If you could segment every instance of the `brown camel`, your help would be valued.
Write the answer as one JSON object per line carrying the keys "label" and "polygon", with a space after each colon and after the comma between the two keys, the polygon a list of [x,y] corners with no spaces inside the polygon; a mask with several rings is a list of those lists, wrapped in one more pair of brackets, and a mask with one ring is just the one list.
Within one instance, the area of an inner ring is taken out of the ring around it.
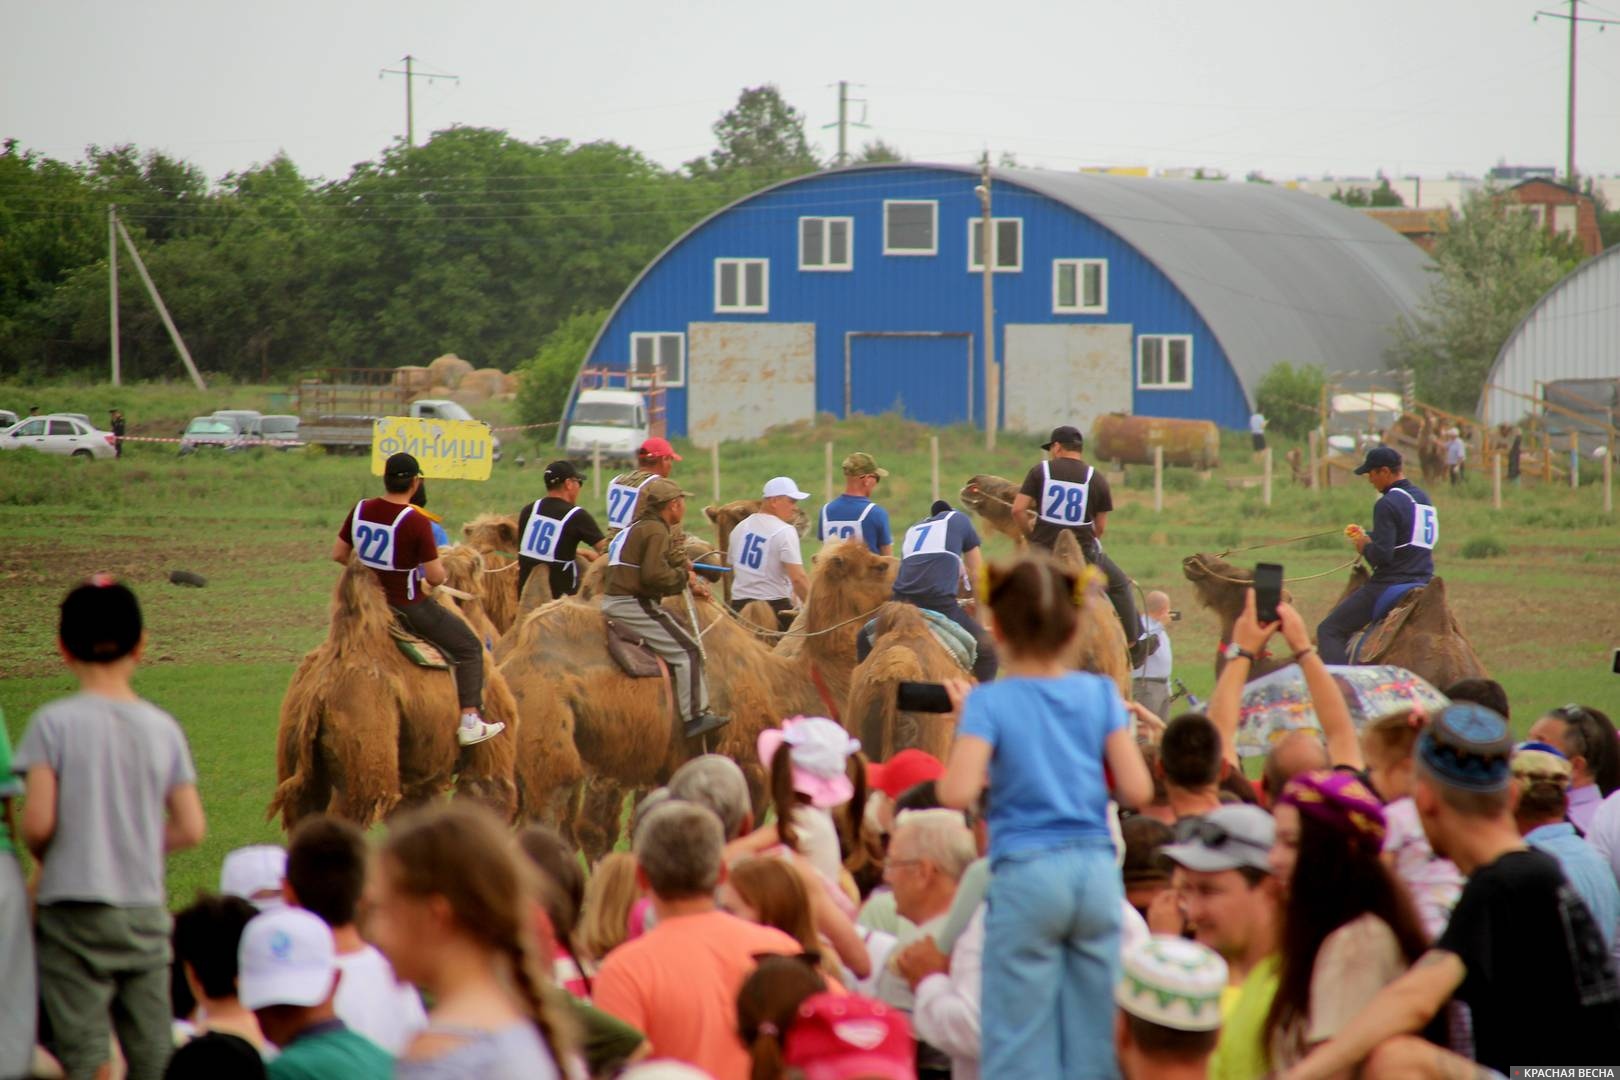
{"label": "brown camel", "polygon": [[500,635],[507,632],[519,612],[517,553],[519,541],[515,516],[484,512],[462,527],[463,547],[471,548],[483,556],[483,566],[476,590],[486,614]]}
{"label": "brown camel", "polygon": [[509,820],[515,813],[514,758],[522,730],[514,699],[490,658],[485,659],[484,716],[507,724],[507,733],[470,748],[459,748],[456,739],[457,697],[452,673],[419,667],[401,654],[388,633],[393,617],[371,572],[355,559],[345,568],[334,591],[329,635],[297,667],[281,706],[277,750],[277,788],[267,811],[288,829],[309,813],[330,812],[366,827],[398,810],[440,797],[456,777],[458,795],[478,798]]}
{"label": "brown camel", "polygon": [[1008,537],[1022,550],[1027,543],[1027,537],[1012,517],[1012,503],[1019,490],[1019,485],[1002,477],[986,474],[974,475],[960,490],[960,497],[963,503],[983,520],[989,530]]}
{"label": "brown camel", "polygon": [[[1131,700],[1132,682],[1126,635],[1116,612],[1106,593],[1106,576],[1098,572],[1090,575],[1087,584],[1085,601],[1081,605],[1077,630],[1071,644],[1067,663],[1074,669],[1102,675],[1113,680],[1125,700]],[[1054,561],[1074,573],[1084,572],[1086,565],[1078,541],[1072,532],[1063,531],[1054,545],[1052,555]]]}
{"label": "brown camel", "polygon": [[[1371,642],[1372,652],[1363,651],[1363,661],[1405,667],[1441,689],[1462,678],[1485,676],[1485,670],[1466,635],[1448,608],[1444,581],[1436,576],[1424,588],[1412,590],[1396,604],[1386,621],[1379,640]],[[1244,606],[1246,589],[1252,584],[1252,570],[1232,566],[1217,556],[1199,553],[1183,559],[1184,574],[1194,586],[1201,602],[1220,616],[1222,644],[1231,640],[1232,629]],[[1252,666],[1250,681],[1292,663],[1287,657],[1267,654]],[[1350,572],[1346,589],[1339,599],[1365,584],[1370,574],[1359,562]],[[1226,662],[1217,648],[1215,664],[1217,678]]]}
{"label": "brown camel", "polygon": [[[607,654],[601,611],[579,603],[552,603],[524,617],[500,667],[527,721],[538,711],[561,705],[557,720],[525,725],[518,775],[523,812],[568,827],[593,861],[616,841],[623,789],[657,785],[698,749],[676,736],[672,705],[666,684],[626,677]],[[763,787],[755,743],[761,730],[795,714],[826,714],[847,697],[859,624],[884,601],[891,589],[894,560],[871,554],[859,541],[849,541],[822,552],[813,565],[811,594],[804,613],[805,639],[796,651],[773,651],[713,601],[697,601],[696,609],[708,657],[707,674],[714,710],[732,720],[719,734],[715,749],[734,758],[748,772],[757,794]],[[588,802],[571,822],[569,811],[587,769],[593,774]],[[684,600],[676,596],[665,603],[683,622],[687,618]]]}

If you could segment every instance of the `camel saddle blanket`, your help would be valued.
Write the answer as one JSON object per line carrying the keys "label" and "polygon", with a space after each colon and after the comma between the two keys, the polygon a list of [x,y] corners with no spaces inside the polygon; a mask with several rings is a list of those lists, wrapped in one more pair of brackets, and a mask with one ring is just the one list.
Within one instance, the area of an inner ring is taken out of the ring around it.
{"label": "camel saddle blanket", "polygon": [[397,622],[389,624],[390,635],[401,653],[418,666],[431,669],[447,670],[452,666],[437,646],[406,629]]}
{"label": "camel saddle blanket", "polygon": [[633,678],[663,678],[666,670],[659,656],[641,637],[611,618],[606,618],[606,643],[609,654],[625,674]]}
{"label": "camel saddle blanket", "polygon": [[1389,649],[1415,607],[1423,590],[1420,586],[1406,592],[1391,611],[1379,621],[1371,625],[1350,642],[1350,655],[1352,663],[1363,665],[1377,664]]}
{"label": "camel saddle blanket", "polygon": [[933,634],[940,644],[965,671],[971,672],[977,655],[977,643],[969,632],[943,614],[924,608],[919,608]]}

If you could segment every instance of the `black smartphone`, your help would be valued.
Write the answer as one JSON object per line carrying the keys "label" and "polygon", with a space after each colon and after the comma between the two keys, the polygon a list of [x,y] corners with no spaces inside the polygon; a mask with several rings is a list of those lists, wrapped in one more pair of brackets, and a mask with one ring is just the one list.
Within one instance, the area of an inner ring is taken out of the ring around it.
{"label": "black smartphone", "polygon": [[952,705],[945,687],[942,683],[903,681],[897,684],[896,705],[902,711],[934,713],[948,713],[952,711]]}
{"label": "black smartphone", "polygon": [[1614,651],[1612,665],[1613,674],[1620,675],[1620,647],[1617,647]]}
{"label": "black smartphone", "polygon": [[1280,564],[1258,563],[1254,571],[1254,586],[1256,598],[1256,612],[1258,620],[1262,625],[1276,622],[1278,618],[1277,605],[1281,601],[1284,569]]}

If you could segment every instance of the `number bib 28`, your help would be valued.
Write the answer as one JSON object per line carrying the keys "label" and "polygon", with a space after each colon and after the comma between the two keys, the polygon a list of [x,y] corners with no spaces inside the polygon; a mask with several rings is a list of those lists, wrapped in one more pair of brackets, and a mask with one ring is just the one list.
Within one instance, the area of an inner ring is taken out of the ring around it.
{"label": "number bib 28", "polygon": [[1054,479],[1051,475],[1049,462],[1043,464],[1045,470],[1039,515],[1040,520],[1063,527],[1077,527],[1091,524],[1087,517],[1089,484],[1095,469],[1089,467],[1084,481],[1077,482]]}

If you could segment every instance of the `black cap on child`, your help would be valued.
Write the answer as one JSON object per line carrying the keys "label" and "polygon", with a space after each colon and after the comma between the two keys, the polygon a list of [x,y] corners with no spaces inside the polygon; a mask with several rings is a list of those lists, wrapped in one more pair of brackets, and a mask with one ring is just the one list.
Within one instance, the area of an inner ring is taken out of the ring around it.
{"label": "black cap on child", "polygon": [[143,622],[139,604],[133,592],[110,575],[98,574],[71,591],[62,602],[60,608],[59,637],[69,655],[80,661],[95,663],[108,663],[122,658],[132,652],[141,640]]}

